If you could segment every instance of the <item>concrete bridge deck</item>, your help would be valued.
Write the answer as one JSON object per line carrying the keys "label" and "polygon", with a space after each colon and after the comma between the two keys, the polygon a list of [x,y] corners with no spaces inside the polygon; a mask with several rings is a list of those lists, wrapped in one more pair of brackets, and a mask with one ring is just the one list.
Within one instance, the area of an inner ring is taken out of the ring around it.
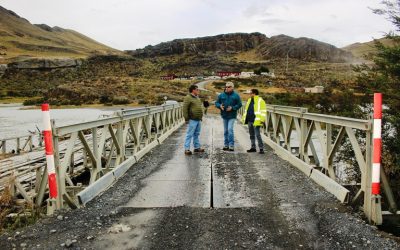
{"label": "concrete bridge deck", "polygon": [[340,204],[334,196],[324,190],[287,162],[281,159],[268,147],[265,155],[245,153],[250,144],[246,129],[237,123],[235,130],[236,148],[235,152],[222,152],[223,140],[222,122],[218,116],[207,116],[204,121],[201,136],[201,142],[206,149],[205,153],[188,156],[183,155],[184,126],[138,162],[111,188],[102,195],[87,204],[86,208],[61,212],[52,217],[43,219],[39,222],[16,233],[6,233],[0,236],[0,249],[24,248],[31,249],[61,249],[68,246],[74,249],[261,249],[348,249],[352,248],[385,249],[399,249],[400,245],[388,235],[365,223],[358,214],[351,213],[348,207]]}

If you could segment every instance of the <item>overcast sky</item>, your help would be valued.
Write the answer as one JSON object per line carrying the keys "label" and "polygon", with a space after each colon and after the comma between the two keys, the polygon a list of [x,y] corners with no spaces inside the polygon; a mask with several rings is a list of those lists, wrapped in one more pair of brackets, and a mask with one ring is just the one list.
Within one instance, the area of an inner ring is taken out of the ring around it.
{"label": "overcast sky", "polygon": [[122,50],[127,50],[141,48],[149,44],[153,45],[179,38],[188,38],[238,32],[261,32],[269,37],[280,34],[284,34],[294,37],[309,37],[341,47],[357,42],[363,42],[382,37],[384,33],[394,29],[391,23],[383,17],[372,13],[369,8],[382,7],[379,0],[63,0],[0,0],[0,5],[27,19],[32,23],[44,23],[50,26],[56,26],[75,30],[111,47]]}

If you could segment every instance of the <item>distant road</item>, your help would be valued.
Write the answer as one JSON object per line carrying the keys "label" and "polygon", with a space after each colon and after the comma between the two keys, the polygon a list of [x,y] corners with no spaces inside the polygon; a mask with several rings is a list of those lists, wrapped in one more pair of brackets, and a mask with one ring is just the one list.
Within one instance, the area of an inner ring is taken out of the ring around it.
{"label": "distant road", "polygon": [[206,89],[205,90],[205,85],[213,81],[211,80],[206,80],[204,81],[198,82],[197,85],[201,91],[202,90],[205,91],[210,91]]}
{"label": "distant road", "polygon": [[[200,90],[204,91],[213,92],[211,91],[206,89],[205,86],[214,80],[203,80],[205,81],[198,82],[197,85],[198,86]],[[219,93],[220,92],[216,92],[214,93],[218,95]]]}

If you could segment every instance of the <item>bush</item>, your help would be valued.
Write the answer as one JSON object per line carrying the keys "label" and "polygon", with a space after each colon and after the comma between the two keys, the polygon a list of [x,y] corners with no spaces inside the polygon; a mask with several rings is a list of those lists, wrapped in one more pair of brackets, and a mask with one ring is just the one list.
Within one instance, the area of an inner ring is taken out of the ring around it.
{"label": "bush", "polygon": [[18,91],[10,90],[7,91],[7,96],[14,97],[20,97],[21,95],[22,94]]}
{"label": "bush", "polygon": [[129,104],[130,102],[130,100],[125,96],[116,96],[118,97],[114,97],[112,101],[112,103],[116,105],[121,104]]}
{"label": "bush", "polygon": [[23,105],[26,106],[37,105],[41,104],[45,102],[44,98],[36,98],[34,99],[28,99],[23,101]]}
{"label": "bush", "polygon": [[223,82],[217,81],[219,82],[215,82],[211,83],[213,84],[215,88],[220,89],[224,89],[225,85],[225,82]]}
{"label": "bush", "polygon": [[148,101],[144,99],[139,99],[138,102],[138,104],[148,104]]}
{"label": "bush", "polygon": [[254,70],[254,74],[259,75],[261,75],[261,73],[265,72],[269,73],[270,72],[268,68],[264,66],[260,66],[259,68]]}
{"label": "bush", "polygon": [[100,103],[101,103],[103,104],[108,103],[112,101],[112,97],[111,97],[107,95],[102,95],[102,97],[101,95],[99,99]]}

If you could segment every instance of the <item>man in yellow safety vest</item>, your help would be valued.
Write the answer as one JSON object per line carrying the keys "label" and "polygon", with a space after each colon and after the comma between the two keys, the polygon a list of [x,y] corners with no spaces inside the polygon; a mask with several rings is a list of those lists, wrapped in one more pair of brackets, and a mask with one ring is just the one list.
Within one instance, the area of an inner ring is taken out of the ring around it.
{"label": "man in yellow safety vest", "polygon": [[251,148],[246,152],[256,152],[255,138],[257,138],[259,149],[259,154],[264,154],[263,143],[260,132],[261,127],[263,126],[266,118],[266,104],[264,100],[259,96],[259,91],[256,89],[251,89],[251,97],[248,99],[242,119],[242,124],[248,124],[249,131],[251,143]]}

